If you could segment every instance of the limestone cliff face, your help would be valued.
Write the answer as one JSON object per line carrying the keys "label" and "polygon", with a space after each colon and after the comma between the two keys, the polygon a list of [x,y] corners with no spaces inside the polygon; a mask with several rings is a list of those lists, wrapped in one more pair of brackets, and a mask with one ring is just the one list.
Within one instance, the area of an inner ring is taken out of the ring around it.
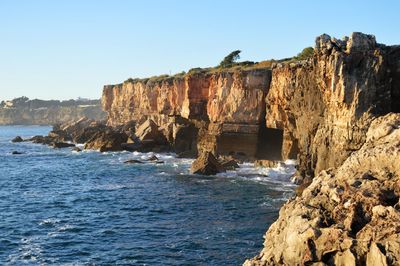
{"label": "limestone cliff face", "polygon": [[315,53],[313,57],[307,61],[277,66],[273,69],[271,85],[267,100],[266,121],[268,127],[284,129],[283,158],[295,157],[298,152],[301,174],[312,176],[322,170],[340,165],[354,150],[358,150],[365,141],[365,135],[372,118],[393,111],[399,111],[399,81],[400,77],[399,60],[400,47],[393,46],[389,47],[375,43],[375,37],[354,32],[351,37],[340,41],[325,35],[317,37]]}
{"label": "limestone cliff face", "polygon": [[127,82],[116,85],[108,85],[104,87],[102,101],[103,109],[109,114],[108,121],[110,125],[120,125],[132,120],[138,120],[145,116],[159,115],[174,116],[180,116],[186,118],[196,118],[205,119],[217,123],[230,123],[259,124],[263,119],[265,105],[264,98],[269,87],[270,71],[266,69],[230,72],[192,74],[182,78],[171,78],[157,82],[141,81],[135,83]]}
{"label": "limestone cliff face", "polygon": [[[252,158],[256,156],[260,125],[264,128],[265,104],[265,97],[269,87],[271,72],[267,69],[256,69],[252,70],[240,70],[232,72],[200,73],[192,74],[177,78],[169,78],[158,81],[151,80],[134,82],[127,82],[118,85],[104,86],[102,101],[103,109],[109,114],[107,123],[114,126],[124,124],[131,120],[138,121],[143,120],[143,117],[152,118],[160,127],[167,128],[173,141],[180,120],[185,119],[188,123],[192,123],[199,131],[197,141],[199,149],[212,151],[218,154],[240,153]],[[239,139],[244,138],[249,141],[243,141],[243,145],[235,147],[230,143],[232,138]]]}
{"label": "limestone cliff face", "polygon": [[103,108],[108,114],[108,123],[111,125],[120,125],[132,120],[139,120],[144,116],[171,116],[180,115],[182,111],[183,103],[186,91],[186,84],[185,80],[179,78],[177,79],[171,79],[160,82],[146,82],[142,81],[134,83],[126,82],[122,84],[105,86],[103,91],[102,104]]}

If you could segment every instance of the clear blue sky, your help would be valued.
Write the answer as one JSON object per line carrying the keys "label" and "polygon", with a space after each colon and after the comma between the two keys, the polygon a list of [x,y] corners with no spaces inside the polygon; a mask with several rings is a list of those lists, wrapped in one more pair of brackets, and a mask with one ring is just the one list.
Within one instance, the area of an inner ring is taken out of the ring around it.
{"label": "clear blue sky", "polygon": [[130,77],[142,77],[186,71],[191,68],[217,65],[226,54],[235,49],[242,50],[242,60],[259,61],[272,58],[282,58],[294,55],[307,46],[313,46],[315,37],[323,32],[339,38],[354,31],[375,34],[379,42],[387,44],[400,44],[400,1],[340,1],[321,1],[213,0],[158,0],[127,1],[119,0],[25,0],[0,0],[0,101],[24,95],[31,98],[54,99],[65,99],[81,97],[100,98],[103,84],[119,83]]}

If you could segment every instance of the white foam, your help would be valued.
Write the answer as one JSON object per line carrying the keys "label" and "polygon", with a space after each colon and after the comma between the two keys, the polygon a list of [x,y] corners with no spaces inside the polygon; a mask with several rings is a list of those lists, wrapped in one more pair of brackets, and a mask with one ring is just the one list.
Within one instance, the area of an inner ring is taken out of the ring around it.
{"label": "white foam", "polygon": [[61,220],[60,219],[52,218],[48,218],[50,219],[45,219],[40,222],[39,221],[39,225],[54,225],[61,222]]}
{"label": "white foam", "polygon": [[260,183],[277,184],[276,190],[277,189],[285,191],[294,187],[294,183],[293,185],[290,181],[290,177],[295,173],[295,168],[296,162],[292,160],[289,160],[282,163],[279,163],[277,167],[273,168],[256,167],[251,163],[247,163],[239,164],[240,168],[233,171],[229,171],[222,173],[217,174],[218,177],[231,178],[238,178],[238,179],[254,181]]}

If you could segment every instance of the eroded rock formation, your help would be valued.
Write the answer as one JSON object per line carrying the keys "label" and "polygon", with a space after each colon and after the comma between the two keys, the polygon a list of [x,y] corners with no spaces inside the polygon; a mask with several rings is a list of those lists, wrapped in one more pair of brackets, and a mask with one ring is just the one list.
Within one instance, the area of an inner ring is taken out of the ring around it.
{"label": "eroded rock formation", "polygon": [[271,86],[267,99],[266,125],[284,130],[283,157],[288,159],[295,150],[298,154],[300,175],[307,178],[311,185],[302,187],[297,197],[291,200],[282,207],[278,220],[271,226],[265,236],[264,248],[258,256],[251,260],[246,261],[245,265],[400,265],[400,205],[399,201],[400,193],[400,128],[400,97],[400,47],[377,44],[374,36],[354,33],[348,38],[339,40],[323,35],[317,38],[314,56],[306,61],[276,66],[273,70]]}
{"label": "eroded rock formation", "polygon": [[300,174],[304,176],[312,176],[327,168],[339,166],[352,152],[359,149],[365,141],[367,130],[373,118],[391,111],[398,112],[400,107],[400,62],[400,46],[387,46],[376,43],[375,36],[358,33],[353,33],[350,37],[340,41],[325,34],[317,38],[314,56],[306,61],[288,64],[280,64],[273,69],[271,85],[267,98],[266,122],[268,127],[276,128],[284,130],[283,153],[283,158],[295,158],[298,153]]}
{"label": "eroded rock formation", "polygon": [[246,262],[245,265],[315,265],[312,263],[326,263],[322,265],[400,265],[400,259],[400,114],[391,113],[373,120],[366,134],[365,142],[359,150],[351,154],[339,168],[324,170],[314,178],[310,186],[304,190],[302,196],[291,200],[282,207],[279,218],[269,229],[265,237],[264,248],[259,256]]}

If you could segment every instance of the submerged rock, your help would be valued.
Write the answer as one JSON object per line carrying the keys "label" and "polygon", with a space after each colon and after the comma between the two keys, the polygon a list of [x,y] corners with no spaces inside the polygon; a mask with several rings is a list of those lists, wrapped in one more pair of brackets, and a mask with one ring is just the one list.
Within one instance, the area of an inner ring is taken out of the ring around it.
{"label": "submerged rock", "polygon": [[215,157],[211,152],[205,152],[199,156],[192,164],[191,169],[191,173],[195,174],[210,175],[214,175],[221,172],[225,172],[224,168]]}
{"label": "submerged rock", "polygon": [[72,150],[73,151],[77,152],[81,152],[82,150],[78,147],[73,147]]}
{"label": "submerged rock", "polygon": [[130,160],[128,160],[123,163],[128,164],[142,164],[145,163],[139,160],[133,159],[132,159]]}
{"label": "submerged rock", "polygon": [[159,160],[157,156],[153,155],[146,160],[148,161],[158,161]]}
{"label": "submerged rock", "polygon": [[15,138],[11,140],[13,143],[23,142],[24,141],[20,136],[16,136]]}

